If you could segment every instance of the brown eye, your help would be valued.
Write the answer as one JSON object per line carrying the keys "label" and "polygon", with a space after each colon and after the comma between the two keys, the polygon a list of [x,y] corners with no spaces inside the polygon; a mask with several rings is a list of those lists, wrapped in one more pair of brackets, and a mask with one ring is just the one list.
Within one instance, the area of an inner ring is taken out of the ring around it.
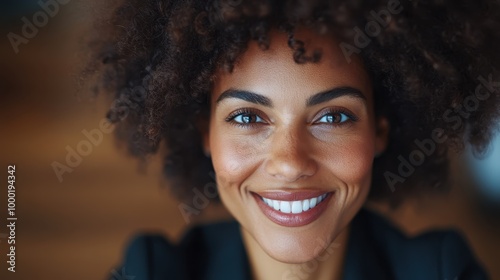
{"label": "brown eye", "polygon": [[243,123],[249,123],[253,122],[254,117],[250,115],[242,115],[240,116]]}
{"label": "brown eye", "polygon": [[265,123],[264,119],[261,117],[256,113],[250,110],[245,109],[236,111],[229,116],[225,121],[230,122],[234,124],[246,126],[244,125],[250,125],[258,123]]}
{"label": "brown eye", "polygon": [[337,112],[338,113],[333,112],[332,113],[328,113],[324,115],[319,119],[315,122],[318,123],[320,123],[337,124],[346,122],[352,120],[352,118],[346,114],[345,113]]}
{"label": "brown eye", "polygon": [[235,116],[233,119],[235,122],[248,124],[249,123],[262,122],[262,119],[256,115],[254,114],[242,114]]}

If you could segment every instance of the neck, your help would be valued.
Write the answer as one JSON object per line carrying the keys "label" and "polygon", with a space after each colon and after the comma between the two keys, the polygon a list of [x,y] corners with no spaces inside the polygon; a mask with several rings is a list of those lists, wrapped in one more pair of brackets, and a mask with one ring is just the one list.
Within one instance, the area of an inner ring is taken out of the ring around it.
{"label": "neck", "polygon": [[280,279],[289,280],[295,279],[306,280],[312,279],[323,280],[342,279],[342,270],[347,247],[348,236],[349,228],[344,229],[331,244],[325,245],[325,250],[315,258],[305,263],[297,264],[291,264],[280,262],[270,257],[261,247],[256,241],[245,229],[241,228],[243,239],[249,258],[252,274],[254,280]]}

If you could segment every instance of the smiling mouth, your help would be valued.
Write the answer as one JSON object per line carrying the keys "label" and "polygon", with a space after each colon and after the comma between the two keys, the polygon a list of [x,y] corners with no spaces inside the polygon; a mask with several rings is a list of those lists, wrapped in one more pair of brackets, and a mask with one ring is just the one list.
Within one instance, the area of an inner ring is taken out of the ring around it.
{"label": "smiling mouth", "polygon": [[252,193],[259,207],[265,216],[278,225],[289,227],[297,227],[306,225],[318,219],[325,211],[329,202],[333,196],[333,192],[309,191],[290,192],[284,191],[274,192]]}
{"label": "smiling mouth", "polygon": [[326,198],[327,194],[326,193],[310,199],[291,201],[274,200],[269,198],[261,197],[261,198],[267,205],[275,210],[279,211],[283,213],[289,213],[298,214],[309,210],[314,208]]}

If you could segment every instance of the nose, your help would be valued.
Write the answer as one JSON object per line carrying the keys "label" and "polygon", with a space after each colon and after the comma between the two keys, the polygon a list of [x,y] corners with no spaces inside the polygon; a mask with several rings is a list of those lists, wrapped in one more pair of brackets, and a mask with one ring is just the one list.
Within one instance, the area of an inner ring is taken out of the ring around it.
{"label": "nose", "polygon": [[294,182],[302,178],[310,177],[316,173],[317,169],[317,165],[311,154],[311,148],[307,140],[307,134],[298,128],[296,129],[289,129],[285,131],[277,131],[271,135],[272,139],[268,139],[271,143],[269,149],[268,157],[266,161],[265,168],[266,172],[275,178],[287,182]]}

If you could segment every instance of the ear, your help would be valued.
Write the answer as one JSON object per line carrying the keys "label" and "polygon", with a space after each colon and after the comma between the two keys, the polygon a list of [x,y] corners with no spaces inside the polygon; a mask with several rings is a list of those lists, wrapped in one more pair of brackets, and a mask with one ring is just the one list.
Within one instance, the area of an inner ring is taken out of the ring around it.
{"label": "ear", "polygon": [[384,116],[380,116],[379,118],[378,116],[375,124],[376,130],[375,151],[375,157],[379,156],[384,152],[387,147],[389,139],[388,140],[389,136],[390,126],[388,119]]}

